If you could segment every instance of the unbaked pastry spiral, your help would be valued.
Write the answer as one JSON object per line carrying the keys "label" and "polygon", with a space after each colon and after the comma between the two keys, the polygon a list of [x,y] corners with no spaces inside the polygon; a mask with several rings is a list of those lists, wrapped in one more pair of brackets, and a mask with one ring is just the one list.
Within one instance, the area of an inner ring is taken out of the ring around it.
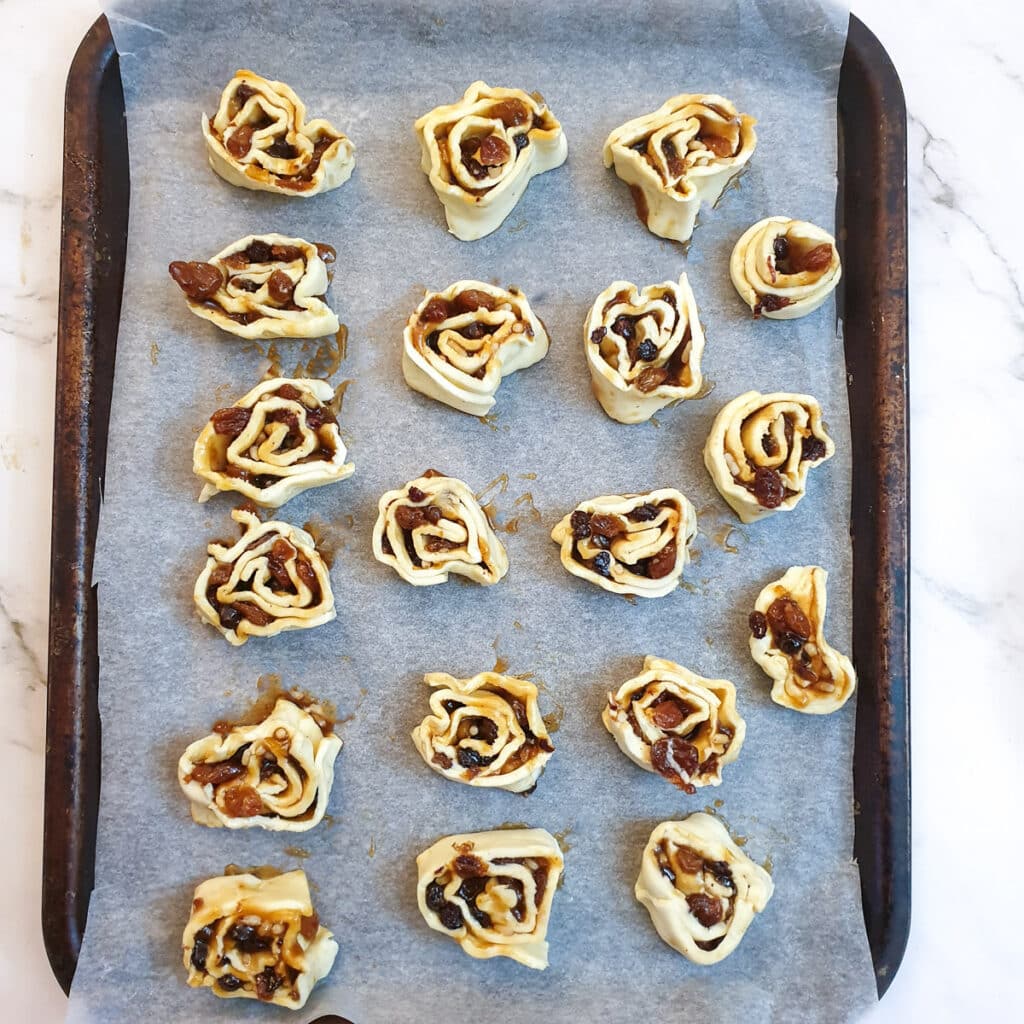
{"label": "unbaked pastry spiral", "polygon": [[202,114],[202,126],[210,167],[227,182],[247,189],[273,192],[285,195],[307,197],[336,188],[348,180],[354,167],[354,146],[346,136],[324,119],[306,120],[306,106],[286,83],[266,80],[251,70],[238,70],[222,93],[217,111],[212,119]]}
{"label": "unbaked pastry spiral", "polygon": [[406,581],[416,586],[436,585],[447,582],[450,574],[462,575],[482,585],[496,584],[508,571],[507,555],[478,501],[466,483],[431,470],[399,489],[387,492],[381,497],[372,540],[374,557],[379,561],[390,566]]}
{"label": "unbaked pastry spiral", "polygon": [[263,880],[249,873],[210,878],[195,888],[190,916],[182,937],[183,959],[190,987],[205,987],[219,997],[254,999],[292,1009],[302,1009],[315,985],[330,972],[339,949],[332,933],[321,924],[312,904],[305,872],[298,869]]}
{"label": "unbaked pastry spiral", "polygon": [[778,705],[809,714],[827,714],[841,709],[856,688],[856,674],[849,658],[835,650],[824,640],[823,627],[826,611],[826,588],[828,573],[819,566],[794,566],[787,570],[782,578],[764,588],[759,595],[749,619],[751,633],[749,644],[753,658],[773,681],[771,697]]}
{"label": "unbaked pastry spiral", "polygon": [[340,321],[324,301],[329,279],[325,258],[333,263],[334,253],[330,247],[276,234],[248,235],[228,246],[207,262],[174,261],[169,266],[169,273],[185,294],[189,308],[193,313],[231,334],[248,339],[297,338],[317,338],[337,333]]}
{"label": "unbaked pastry spiral", "polygon": [[762,316],[774,319],[795,319],[806,315],[819,307],[835,289],[841,277],[841,264],[834,237],[815,225],[778,216],[764,219],[750,227],[735,244],[730,261],[730,276],[739,295],[751,309],[755,318]]}
{"label": "unbaked pastry spiral", "polygon": [[453,938],[469,956],[480,959],[504,956],[537,970],[548,966],[548,945],[546,938],[552,903],[564,862],[556,840],[544,829],[510,829],[450,836],[440,840],[417,857],[419,910],[430,927]]}
{"label": "unbaked pastry spiral", "polygon": [[450,780],[478,787],[503,789],[515,793],[527,793],[533,790],[554,749],[538,705],[538,688],[527,680],[485,671],[469,679],[457,679],[446,673],[428,673],[423,680],[435,689],[430,698],[431,713],[413,730],[412,739],[421,756],[432,769]]}
{"label": "unbaked pastry spiral", "polygon": [[696,533],[696,514],[690,501],[676,489],[665,488],[642,494],[602,496],[582,502],[556,525],[550,537],[561,546],[560,561],[570,573],[614,593],[651,598],[663,597],[675,589],[689,560],[689,545]]}
{"label": "unbaked pastry spiral", "polygon": [[194,598],[201,617],[213,626],[234,646],[244,644],[250,636],[270,637],[287,630],[312,628],[333,620],[336,616],[328,569],[311,536],[305,531],[281,521],[261,522],[258,516],[244,507],[230,513],[243,532],[239,540],[232,545],[213,542],[208,545],[208,560],[195,585]]}
{"label": "unbaked pastry spiral", "polygon": [[678,284],[668,281],[641,289],[628,281],[614,281],[595,301],[585,325],[584,340],[593,391],[606,414],[622,423],[641,423],[667,405],[697,396],[702,386],[701,360],[705,340],[694,297],[684,272]]}
{"label": "unbaked pastry spiral", "polygon": [[505,289],[479,281],[462,280],[439,292],[428,292],[408,321],[404,334],[402,372],[409,387],[461,411],[476,416],[485,416],[495,404],[495,396],[503,377],[541,361],[548,352],[549,340],[545,329],[519,288]]}
{"label": "unbaked pastry spiral", "polygon": [[685,792],[692,794],[698,786],[721,784],[721,767],[737,759],[745,737],[746,726],[736,707],[736,692],[733,683],[723,679],[706,679],[671,661],[647,655],[643,673],[627,681],[614,693],[610,693],[601,719],[623,753],[641,768],[658,774]]}
{"label": "unbaked pastry spiral", "polygon": [[657,110],[625,123],[610,134],[604,145],[604,166],[614,166],[617,176],[630,186],[639,219],[657,236],[683,242],[690,240],[701,202],[715,203],[731,179],[741,171],[751,157],[757,141],[752,117],[739,113],[733,103],[721,96],[709,94],[680,94],[669,99]]}
{"label": "unbaked pastry spiral", "polygon": [[756,914],[764,910],[774,891],[771,877],[735,844],[720,821],[707,813],[695,813],[680,821],[664,821],[653,830],[643,854],[641,868],[635,888],[636,898],[647,908],[657,932],[664,941],[694,963],[708,965],[719,962],[735,950]]}
{"label": "unbaked pastry spiral", "polygon": [[792,511],[805,494],[808,471],[835,455],[835,444],[823,428],[821,406],[812,396],[793,393],[761,394],[750,390],[727,403],[717,415],[704,448],[704,463],[718,491],[744,523],[752,523],[780,511]]}
{"label": "unbaked pastry spiral", "polygon": [[468,87],[461,101],[438,107],[418,119],[414,127],[422,145],[422,167],[444,207],[449,230],[461,240],[476,240],[496,230],[515,206],[533,176],[560,166],[566,159],[567,143],[560,124],[537,93],[529,94],[520,89],[494,88],[479,80]]}
{"label": "unbaked pastry spiral", "polygon": [[264,508],[277,508],[302,491],[347,479],[354,471],[354,464],[345,461],[347,453],[332,407],[335,391],[324,380],[276,378],[261,382],[233,405],[216,411],[198,437],[193,454],[193,472],[206,481],[198,500],[203,503],[220,491],[235,491]]}
{"label": "unbaked pastry spiral", "polygon": [[260,827],[272,831],[306,832],[323,820],[333,783],[334,762],[343,742],[333,731],[333,724],[318,705],[304,705],[282,696],[264,720],[255,724],[218,724],[213,733],[190,744],[178,762],[178,781],[190,804],[193,821],[206,826],[234,828]]}

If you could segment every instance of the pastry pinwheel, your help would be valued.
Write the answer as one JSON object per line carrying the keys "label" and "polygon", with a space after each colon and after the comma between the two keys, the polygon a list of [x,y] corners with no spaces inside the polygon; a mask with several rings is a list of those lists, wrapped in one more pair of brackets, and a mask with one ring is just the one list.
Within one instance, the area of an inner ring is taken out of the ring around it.
{"label": "pastry pinwheel", "polygon": [[189,308],[194,314],[213,323],[226,332],[248,339],[295,338],[317,338],[336,333],[340,322],[324,300],[329,280],[325,258],[333,263],[333,249],[277,234],[248,235],[229,245],[208,262],[176,261],[169,265],[170,274],[186,296]]}
{"label": "pastry pinwheel", "polygon": [[479,281],[462,280],[439,292],[428,292],[408,321],[404,334],[402,370],[409,387],[461,411],[476,416],[486,415],[495,404],[495,396],[503,377],[537,363],[546,356],[550,339],[523,293],[516,288],[505,289]]}
{"label": "pastry pinwheel", "polygon": [[525,828],[456,835],[441,839],[417,857],[418,879],[417,894],[420,912],[430,927],[453,938],[469,956],[479,959],[505,956],[533,969],[545,969],[549,963],[546,936],[553,899],[564,862],[556,840],[546,830]]}
{"label": "pastry pinwheel", "polygon": [[730,277],[740,297],[751,309],[755,318],[763,316],[774,319],[794,319],[807,315],[820,306],[835,289],[841,277],[841,264],[834,237],[813,224],[781,217],[769,217],[751,226],[736,243],[730,259]]}
{"label": "pastry pinwheel", "polygon": [[794,566],[787,570],[782,578],[764,588],[759,595],[749,619],[751,633],[749,644],[753,658],[773,681],[771,697],[778,705],[809,714],[827,714],[841,709],[856,688],[856,674],[849,658],[835,650],[826,642],[823,631],[826,608],[826,588],[828,573],[819,566]]}
{"label": "pastry pinwheel", "polygon": [[201,617],[213,626],[234,646],[244,644],[251,636],[270,637],[287,630],[312,628],[333,620],[336,615],[328,569],[311,536],[305,531],[281,521],[262,522],[256,514],[244,508],[233,510],[231,516],[243,531],[240,539],[233,544],[213,542],[208,545],[208,559],[195,584],[194,599]]}
{"label": "pastry pinwheel", "polygon": [[247,873],[211,878],[196,886],[190,916],[182,937],[183,957],[189,986],[207,988],[222,998],[249,998],[291,1009],[302,1009],[315,985],[330,972],[339,949],[332,933],[321,924],[312,904],[307,878],[303,871],[296,870],[265,879]]}
{"label": "pastry pinwheel", "polygon": [[380,499],[372,539],[374,558],[394,569],[405,580],[417,587],[447,583],[450,574],[462,575],[484,586],[496,583],[508,572],[508,562],[506,552],[474,494],[463,481],[429,470],[424,475],[399,489],[386,492]]}
{"label": "pastry pinwheel", "polygon": [[665,942],[695,964],[709,965],[721,961],[736,949],[756,914],[764,910],[774,891],[771,877],[736,845],[720,821],[708,813],[695,813],[680,821],[666,821],[654,828],[644,851],[634,895],[647,908],[657,932]]}
{"label": "pastry pinwheel", "polygon": [[594,394],[608,416],[622,423],[641,423],[667,405],[697,396],[702,386],[701,360],[705,341],[694,297],[684,273],[677,284],[669,281],[639,289],[627,281],[616,281],[596,298],[585,325],[584,341]]}
{"label": "pastry pinwheel", "polygon": [[231,406],[215,411],[194,446],[193,471],[206,482],[198,500],[203,503],[220,491],[235,491],[263,508],[277,508],[302,491],[347,479],[354,471],[354,464],[345,461],[347,453],[333,410],[334,389],[323,380],[276,378],[262,382]]}
{"label": "pastry pinwheel", "polygon": [[264,720],[254,724],[219,723],[211,734],[190,744],[178,762],[178,782],[190,802],[193,821],[208,826],[234,828],[260,827],[272,831],[304,832],[316,826],[324,817],[333,783],[334,762],[343,744],[320,706],[280,697]]}
{"label": "pastry pinwheel", "polygon": [[446,673],[429,673],[423,679],[433,690],[430,699],[431,712],[413,731],[411,739],[427,765],[446,778],[473,786],[502,789],[515,793],[527,793],[533,790],[554,749],[538,705],[538,688],[527,680],[485,671],[469,679],[457,679]]}
{"label": "pastry pinwheel", "polygon": [[444,206],[449,230],[461,240],[469,241],[481,238],[497,229],[515,206],[533,176],[560,166],[566,160],[567,144],[562,128],[538,93],[529,94],[520,89],[494,88],[479,80],[468,87],[461,101],[438,107],[418,119],[414,126],[422,147],[422,168]]}
{"label": "pastry pinwheel", "polygon": [[617,176],[630,186],[639,219],[657,236],[683,242],[690,239],[702,201],[715,204],[728,184],[747,164],[757,143],[753,117],[739,113],[733,103],[721,96],[709,94],[681,94],[668,99],[659,109],[625,123],[610,134],[604,145],[604,166],[614,166]]}
{"label": "pastry pinwheel", "polygon": [[792,511],[805,494],[808,471],[835,455],[835,445],[823,427],[821,406],[812,396],[792,393],[761,394],[750,390],[727,403],[716,416],[704,448],[704,463],[718,491],[744,523],[753,523],[779,511]]}
{"label": "pastry pinwheel", "polygon": [[203,113],[202,124],[210,167],[222,178],[231,184],[252,190],[267,191],[285,195],[307,197],[336,188],[349,179],[354,166],[354,146],[346,136],[324,119],[306,120],[306,107],[286,83],[264,79],[250,70],[238,70],[222,93],[216,114],[210,119]]}
{"label": "pastry pinwheel", "polygon": [[676,489],[664,488],[649,493],[598,497],[582,502],[553,528],[551,538],[560,545],[561,564],[572,574],[614,593],[649,598],[663,597],[675,589],[689,560],[688,546],[696,534],[696,514],[690,501]]}
{"label": "pastry pinwheel", "polygon": [[647,655],[642,673],[626,682],[614,693],[610,693],[601,719],[623,753],[638,766],[660,775],[675,786],[690,794],[698,787],[721,784],[721,768],[737,759],[745,737],[746,725],[736,708],[736,692],[733,683],[722,679],[706,679],[671,661]]}

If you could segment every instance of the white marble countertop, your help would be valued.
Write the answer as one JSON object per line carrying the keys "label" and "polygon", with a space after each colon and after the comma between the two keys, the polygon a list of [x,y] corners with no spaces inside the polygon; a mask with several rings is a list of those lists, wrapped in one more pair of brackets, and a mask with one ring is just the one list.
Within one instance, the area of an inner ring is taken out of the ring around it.
{"label": "white marble countertop", "polygon": [[[914,896],[912,934],[903,967],[870,1021],[1020,1019],[1024,1012],[1019,976],[1024,957],[1024,888],[1013,865],[1024,852],[1019,785],[1024,775],[1024,695],[1017,658],[1024,656],[1023,551],[1015,536],[1024,490],[1024,464],[1011,412],[1024,397],[1024,255],[1018,246],[1024,223],[1016,176],[1024,166],[1024,138],[1014,125],[1024,110],[1024,7],[1013,0],[991,0],[968,10],[957,0],[859,0],[853,8],[884,42],[902,78],[909,106],[912,476],[912,551]],[[0,776],[12,779],[0,865],[5,893],[0,956],[0,1001],[8,1021],[63,1021],[65,1002],[45,959],[39,924],[51,479],[64,81],[73,53],[98,12],[97,0],[4,0],[0,5],[0,52],[4,57],[8,156],[0,165],[0,529],[0,650],[8,711],[0,719]]]}

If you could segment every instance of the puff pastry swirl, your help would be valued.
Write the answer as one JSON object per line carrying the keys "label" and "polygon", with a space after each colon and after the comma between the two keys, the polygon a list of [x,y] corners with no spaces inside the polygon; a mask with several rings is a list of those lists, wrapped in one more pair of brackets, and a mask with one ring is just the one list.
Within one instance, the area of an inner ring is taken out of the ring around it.
{"label": "puff pastry swirl", "polygon": [[706,679],[669,660],[646,656],[643,673],[627,681],[614,693],[610,693],[601,719],[623,753],[634,763],[650,772],[655,772],[677,787],[692,795],[698,787],[721,784],[721,768],[737,759],[745,737],[746,726],[736,707],[736,692],[733,683],[722,679]]}
{"label": "puff pastry swirl", "polygon": [[542,829],[510,829],[450,836],[439,841],[417,857],[419,910],[430,927],[453,938],[469,956],[479,959],[505,956],[533,969],[545,969],[548,964],[547,931],[554,895],[565,862],[554,837]]}
{"label": "puff pastry swirl", "polygon": [[255,724],[219,724],[211,734],[188,745],[178,764],[178,781],[190,804],[193,821],[206,826],[236,828],[259,827],[273,831],[303,832],[315,827],[324,817],[333,783],[334,762],[343,744],[318,704],[304,705],[282,696],[264,720]]}
{"label": "puff pastry swirl", "polygon": [[202,503],[221,491],[235,491],[264,508],[277,508],[302,491],[347,479],[354,471],[354,464],[345,461],[347,453],[332,407],[335,392],[324,380],[276,378],[260,383],[232,406],[217,410],[201,432],[194,447],[193,471],[206,482],[198,499]]}
{"label": "puff pastry swirl", "polygon": [[614,281],[595,301],[585,325],[584,340],[594,395],[609,416],[622,423],[641,423],[667,405],[697,396],[702,386],[701,359],[705,341],[694,297],[684,272],[677,283],[667,282],[642,288],[625,281]]}
{"label": "puff pastry swirl", "polygon": [[756,146],[755,119],[739,112],[731,101],[714,94],[681,94],[668,99],[659,109],[623,124],[609,135],[604,146],[604,166],[614,168],[618,177],[630,186],[639,219],[656,235],[681,242],[690,240],[701,202],[715,203],[731,179],[747,164]]}
{"label": "puff pastry swirl", "polygon": [[336,615],[328,569],[311,536],[305,531],[281,521],[262,522],[256,514],[244,508],[232,510],[232,517],[242,530],[242,537],[232,545],[216,542],[208,544],[208,560],[194,587],[194,599],[201,617],[213,626],[234,646],[243,645],[251,636],[270,637],[287,630],[312,628],[333,620]]}
{"label": "puff pastry swirl", "polygon": [[819,566],[794,566],[787,570],[782,578],[764,588],[759,595],[749,619],[751,634],[749,642],[752,657],[773,680],[771,697],[778,705],[809,714],[826,714],[839,710],[851,696],[856,686],[856,674],[849,658],[835,650],[825,640],[823,629],[827,601],[826,588],[828,573]]}
{"label": "puff pastry swirl", "polygon": [[835,455],[835,445],[823,427],[821,406],[812,396],[793,393],[761,394],[750,390],[727,403],[716,416],[704,448],[704,463],[718,491],[744,523],[752,523],[780,511],[791,511],[805,495],[808,471]]}
{"label": "puff pastry swirl", "polygon": [[339,331],[339,319],[326,304],[325,295],[330,280],[325,260],[334,262],[333,248],[278,234],[248,235],[226,247],[208,262],[176,261],[169,265],[169,273],[185,294],[189,308],[193,313],[231,334],[248,339],[292,338],[319,338]]}
{"label": "puff pastry swirl", "polygon": [[404,579],[417,587],[447,583],[450,574],[462,575],[484,586],[496,583],[508,572],[508,561],[504,547],[496,536],[487,515],[466,483],[431,470],[399,489],[386,492],[380,499],[372,539],[374,558],[394,569]]}
{"label": "puff pastry swirl", "polygon": [[819,307],[835,289],[841,277],[841,264],[834,237],[811,223],[779,216],[764,219],[750,227],[735,244],[730,260],[730,276],[739,295],[751,309],[755,318],[763,316],[775,319],[795,319],[806,315]]}
{"label": "puff pastry swirl", "polygon": [[291,1009],[302,1009],[315,985],[331,971],[338,949],[333,934],[322,925],[312,905],[306,873],[298,870],[262,880],[250,873],[217,877],[204,881],[195,889],[191,913],[182,937],[183,958],[189,986],[207,988],[222,998],[249,998]]}
{"label": "puff pastry swirl", "polygon": [[533,790],[554,749],[538,705],[538,691],[534,684],[525,680],[492,672],[485,672],[468,679],[457,679],[446,673],[428,673],[423,680],[435,689],[430,698],[431,713],[412,731],[413,742],[423,759],[432,769],[450,780],[478,787],[503,789],[515,793],[527,793]]}
{"label": "puff pastry swirl", "polygon": [[519,288],[505,289],[479,281],[462,280],[439,292],[427,292],[405,327],[402,365],[404,378],[411,388],[461,411],[476,416],[486,415],[495,404],[495,396],[503,377],[541,361],[548,352],[549,340],[545,329]]}
{"label": "puff pastry swirl", "polygon": [[636,898],[647,908],[657,932],[664,941],[694,963],[708,965],[719,962],[735,950],[756,914],[764,910],[775,889],[770,876],[735,844],[720,821],[707,813],[695,813],[680,821],[666,821],[654,828],[642,856],[641,870],[635,887]]}
{"label": "puff pastry swirl", "polygon": [[570,573],[613,593],[651,598],[663,597],[675,589],[689,560],[689,545],[696,533],[696,514],[690,501],[676,489],[665,488],[642,494],[602,496],[582,502],[556,525],[550,537],[560,545],[561,563]]}
{"label": "puff pastry swirl", "polygon": [[479,239],[497,229],[515,206],[533,176],[560,166],[566,159],[567,143],[561,126],[538,93],[529,94],[520,89],[494,88],[479,80],[468,87],[461,101],[438,107],[416,120],[414,128],[421,142],[423,170],[444,206],[449,230],[463,241]]}
{"label": "puff pastry swirl", "polygon": [[287,84],[266,79],[249,70],[238,70],[222,93],[216,114],[211,119],[202,114],[202,126],[210,166],[221,178],[234,185],[249,189],[306,197],[336,188],[348,180],[354,167],[354,146],[346,136],[324,119],[306,120],[306,106]]}

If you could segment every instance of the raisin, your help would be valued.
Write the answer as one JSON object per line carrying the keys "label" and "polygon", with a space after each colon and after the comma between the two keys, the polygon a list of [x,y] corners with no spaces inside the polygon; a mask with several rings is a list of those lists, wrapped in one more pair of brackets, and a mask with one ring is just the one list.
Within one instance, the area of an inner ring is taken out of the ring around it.
{"label": "raisin", "polygon": [[434,880],[427,885],[425,896],[425,900],[428,908],[436,913],[440,911],[447,902],[444,895],[444,888],[438,881]]}
{"label": "raisin", "polygon": [[481,754],[473,748],[465,747],[460,747],[457,753],[457,758],[458,762],[463,768],[472,769],[479,769],[485,767],[494,761],[495,757]]}
{"label": "raisin", "polygon": [[256,90],[247,84],[242,82],[236,89],[234,94],[234,98],[240,105],[244,105],[247,100],[252,96],[256,94]]}
{"label": "raisin", "polygon": [[[198,971],[205,971],[209,952],[208,942],[213,932],[207,927],[195,935],[190,960],[192,966]],[[205,938],[199,938],[204,932],[207,933]]]}
{"label": "raisin", "polygon": [[704,144],[716,157],[723,158],[729,157],[733,155],[735,150],[733,143],[728,139],[714,134],[700,135],[701,140]]}
{"label": "raisin", "polygon": [[829,267],[833,258],[833,250],[831,244],[823,243],[811,249],[798,258],[795,270],[815,273],[820,273]]}
{"label": "raisin", "polygon": [[794,633],[787,631],[776,637],[776,644],[780,650],[787,654],[795,654],[799,652],[806,641],[806,639]]}
{"label": "raisin", "polygon": [[241,923],[235,923],[228,932],[229,937],[242,952],[253,953],[268,948],[270,944],[270,940],[261,936],[255,927]]}
{"label": "raisin", "polygon": [[211,421],[215,434],[228,436],[233,439],[243,432],[251,417],[251,410],[244,408],[234,406],[217,410],[211,417]]}
{"label": "raisin", "polygon": [[590,516],[586,511],[578,510],[571,513],[570,522],[574,539],[579,540],[588,538],[591,534]]}
{"label": "raisin", "polygon": [[766,616],[761,612],[756,610],[751,612],[748,621],[750,630],[755,639],[760,639],[766,636],[768,624]]}
{"label": "raisin", "polygon": [[609,553],[606,551],[601,551],[593,558],[593,569],[605,578],[611,578],[611,570],[610,566],[611,560]]}
{"label": "raisin", "polygon": [[784,274],[789,272],[787,261],[789,256],[790,248],[788,237],[781,235],[775,238],[773,242],[773,253],[776,269]]}
{"label": "raisin", "polygon": [[[794,669],[797,675],[809,683],[818,683],[819,677],[811,665],[799,659],[794,665]],[[804,651],[802,657],[808,657],[806,651]]]}
{"label": "raisin", "polygon": [[426,493],[416,486],[410,486],[408,490],[408,495],[411,501],[418,503],[423,502],[427,497]]}
{"label": "raisin", "polygon": [[591,332],[590,339],[592,343],[598,344],[603,340],[607,333],[607,328],[600,326]]}
{"label": "raisin", "polygon": [[511,150],[507,142],[499,136],[491,134],[482,140],[476,158],[483,167],[501,166],[507,162],[511,154]]}
{"label": "raisin", "polygon": [[296,550],[285,538],[278,538],[274,543],[267,559],[268,568],[275,582],[281,589],[292,589],[292,581],[287,569],[287,562],[295,557]]}
{"label": "raisin", "polygon": [[773,509],[780,506],[784,498],[784,486],[780,475],[775,469],[764,467],[758,467],[756,471],[753,486],[753,493],[758,503],[763,507]]}
{"label": "raisin", "polygon": [[437,525],[443,517],[441,509],[436,506],[430,506],[423,509],[426,520],[433,525]]}
{"label": "raisin", "polygon": [[611,539],[625,533],[627,529],[625,524],[619,516],[610,514],[598,513],[590,517],[589,527],[592,535],[600,535]]}
{"label": "raisin", "polygon": [[527,133],[520,133],[513,138],[517,153],[521,151],[531,143]]}
{"label": "raisin", "polygon": [[255,986],[258,999],[265,1001],[270,999],[275,991],[282,985],[283,979],[277,974],[272,966],[268,964],[255,978]]}
{"label": "raisin", "polygon": [[190,300],[196,302],[210,301],[223,284],[224,278],[220,268],[210,263],[175,261],[169,264],[170,275]]}
{"label": "raisin", "polygon": [[493,297],[478,289],[468,289],[454,297],[452,304],[458,312],[462,313],[474,311],[481,308],[492,310],[495,304]]}
{"label": "raisin", "polygon": [[260,239],[254,239],[249,245],[245,252],[245,254],[250,263],[265,263],[271,261],[273,257],[272,248],[269,244]]}
{"label": "raisin", "polygon": [[295,563],[296,573],[309,590],[313,591],[317,591],[318,585],[316,573],[311,564],[306,560],[298,558]]}
{"label": "raisin", "polygon": [[288,274],[281,270],[275,270],[267,282],[268,294],[271,300],[279,305],[284,305],[292,301],[295,286]]}
{"label": "raisin", "polygon": [[658,387],[666,381],[669,375],[668,370],[664,367],[646,367],[639,375],[636,381],[636,385],[639,390],[644,393],[648,393]]}
{"label": "raisin", "polygon": [[189,778],[203,786],[210,784],[216,786],[244,774],[245,770],[242,765],[234,762],[229,761],[216,763],[201,763],[194,765],[189,774]]}
{"label": "raisin", "polygon": [[298,156],[298,150],[291,144],[287,141],[286,137],[282,136],[276,139],[265,151],[268,155],[277,159],[288,160],[295,160]]}
{"label": "raisin", "polygon": [[684,721],[686,714],[684,707],[677,699],[671,697],[660,702],[651,709],[651,718],[656,726],[663,731],[671,730],[677,727]]}
{"label": "raisin", "polygon": [[396,522],[401,529],[408,531],[413,530],[424,525],[427,520],[423,509],[406,505],[399,505],[395,511],[395,518]]}
{"label": "raisin", "polygon": [[235,630],[242,620],[241,614],[232,606],[225,606],[219,609],[219,619],[222,626],[226,629],[231,630]]}
{"label": "raisin", "polygon": [[270,249],[272,259],[276,261],[285,262],[290,262],[303,260],[305,256],[304,250],[299,247],[274,244]]}
{"label": "raisin", "polygon": [[224,991],[231,992],[236,991],[243,986],[243,980],[232,974],[227,974],[217,979],[217,986]]}
{"label": "raisin", "polygon": [[704,893],[687,894],[686,899],[691,912],[704,928],[709,928],[721,921],[723,916],[723,908],[720,900]]}
{"label": "raisin", "polygon": [[490,109],[489,117],[501,120],[506,127],[512,127],[524,124],[530,119],[530,111],[526,104],[517,99],[511,98],[498,103]]}
{"label": "raisin", "polygon": [[811,636],[812,630],[811,625],[806,615],[796,601],[789,597],[779,597],[769,606],[767,614],[767,621],[774,633],[780,635],[787,632],[795,635],[805,640]]}
{"label": "raisin", "polygon": [[677,546],[675,541],[669,541],[663,548],[647,561],[647,576],[652,579],[660,579],[670,574],[675,567],[677,556]]}
{"label": "raisin", "polygon": [[250,622],[257,626],[264,626],[273,621],[273,616],[268,613],[256,605],[245,601],[236,601],[233,606],[240,614]]}
{"label": "raisin", "polygon": [[254,129],[251,125],[245,124],[235,129],[225,143],[225,147],[231,156],[237,159],[241,159],[250,151]]}
{"label": "raisin", "polygon": [[320,924],[318,916],[315,912],[310,916],[302,916],[300,924],[300,934],[308,941],[312,940],[319,930]]}
{"label": "raisin", "polygon": [[639,360],[645,362],[651,362],[657,357],[658,351],[656,344],[650,338],[646,339],[638,346],[636,354]]}
{"label": "raisin", "polygon": [[456,930],[463,926],[463,918],[460,909],[454,904],[446,901],[441,908],[439,913],[439,917],[443,926],[449,930]]}
{"label": "raisin", "polygon": [[460,332],[465,338],[472,340],[478,340],[489,333],[488,326],[481,322],[475,321],[462,328]]}
{"label": "raisin", "polygon": [[813,435],[802,440],[801,461],[807,461],[816,462],[826,457],[827,449],[825,442],[819,437]]}
{"label": "raisin", "polygon": [[706,868],[715,878],[717,882],[727,888],[732,889],[735,887],[729,866],[725,861],[711,861],[706,863]]}
{"label": "raisin", "polygon": [[442,702],[442,706],[449,715],[459,708],[466,706],[459,701],[452,699],[447,699]]}
{"label": "raisin", "polygon": [[666,139],[662,145],[662,150],[666,160],[669,172],[674,178],[680,177],[685,171],[685,162],[678,156],[678,151],[675,145],[670,139]]}
{"label": "raisin", "polygon": [[675,785],[688,793],[695,793],[695,788],[686,780],[698,770],[700,762],[698,748],[676,735],[658,739],[651,747],[651,764],[656,771]]}
{"label": "raisin", "polygon": [[678,868],[683,874],[696,875],[702,872],[704,867],[704,861],[702,856],[691,848],[684,846],[679,846],[674,853],[674,859]]}
{"label": "raisin", "polygon": [[753,311],[755,318],[759,317],[762,312],[773,312],[788,306],[793,302],[790,298],[773,294],[769,294],[760,299],[756,303]]}
{"label": "raisin", "polygon": [[655,519],[659,513],[658,509],[654,504],[646,503],[631,511],[628,515],[629,521],[638,522],[646,522]]}
{"label": "raisin", "polygon": [[300,390],[293,385],[286,383],[276,390],[276,394],[279,398],[290,401],[298,401],[302,394]]}
{"label": "raisin", "polygon": [[479,858],[471,854],[460,854],[455,860],[453,864],[454,870],[462,877],[468,879],[483,876],[487,874],[487,865]]}
{"label": "raisin", "polygon": [[777,454],[778,450],[778,444],[774,436],[770,433],[765,433],[761,439],[761,446],[763,451],[767,456],[771,457]]}
{"label": "raisin", "polygon": [[635,319],[625,315],[620,315],[615,320],[611,326],[611,330],[620,335],[625,341],[631,341],[635,336]]}
{"label": "raisin", "polygon": [[237,785],[226,788],[223,792],[223,805],[225,813],[230,817],[241,818],[253,817],[259,815],[263,810],[263,802],[256,790],[247,785]]}

